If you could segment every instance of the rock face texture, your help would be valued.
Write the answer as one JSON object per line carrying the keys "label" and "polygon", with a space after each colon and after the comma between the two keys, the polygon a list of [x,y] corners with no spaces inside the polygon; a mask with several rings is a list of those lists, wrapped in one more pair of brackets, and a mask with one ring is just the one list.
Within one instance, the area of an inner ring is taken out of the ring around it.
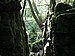
{"label": "rock face texture", "polygon": [[75,20],[75,9],[73,9],[66,11],[65,9],[65,12],[62,12],[57,15],[56,16],[55,26],[54,31],[54,44],[55,48],[54,46],[55,50],[55,56],[75,56],[75,47],[74,49],[75,45],[74,42],[75,44],[75,39],[74,41],[75,37],[74,34],[75,36],[75,22],[74,24]]}

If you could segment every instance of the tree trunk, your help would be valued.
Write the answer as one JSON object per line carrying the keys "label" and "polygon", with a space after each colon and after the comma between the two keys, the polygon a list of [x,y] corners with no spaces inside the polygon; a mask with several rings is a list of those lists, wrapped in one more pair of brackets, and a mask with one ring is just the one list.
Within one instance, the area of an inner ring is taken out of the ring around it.
{"label": "tree trunk", "polygon": [[17,1],[12,1],[5,3],[6,2],[3,0],[4,2],[0,1],[3,3],[0,3],[0,55],[3,56],[29,56],[27,55],[28,49],[28,44],[26,40],[28,39],[26,39],[27,37],[26,33],[25,35],[26,31],[26,29],[24,33],[23,26],[23,22],[21,17],[20,12],[21,7],[19,2]]}

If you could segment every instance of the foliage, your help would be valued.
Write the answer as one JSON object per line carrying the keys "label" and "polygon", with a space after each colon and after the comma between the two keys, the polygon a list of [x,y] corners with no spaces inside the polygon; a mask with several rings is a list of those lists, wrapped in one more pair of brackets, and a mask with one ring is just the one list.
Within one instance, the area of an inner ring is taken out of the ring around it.
{"label": "foliage", "polygon": [[[26,30],[26,31],[28,35],[29,45],[30,49],[31,49],[31,48],[34,44],[38,45],[36,43],[38,43],[39,45],[40,39],[42,39],[42,35],[41,37],[42,34],[42,31],[41,30],[38,26],[35,20],[32,16],[31,10],[27,2],[26,6],[23,17],[25,22]],[[41,5],[42,3],[39,5],[40,4],[37,5],[36,5],[38,10],[42,16],[42,18],[43,20],[46,16],[46,14],[48,10],[48,5],[43,5],[45,4]],[[35,2],[37,4],[38,0]],[[42,2],[42,1],[41,0],[41,2]],[[42,8],[44,9],[41,9]],[[35,13],[35,12],[34,11],[34,13]],[[38,47],[39,47],[40,46],[38,46]],[[31,51],[31,50],[30,50],[30,51]]]}
{"label": "foliage", "polygon": [[[59,3],[63,2],[63,3],[67,3],[72,6],[73,5],[73,2],[74,0],[50,0],[48,1],[48,0],[34,0],[32,1],[32,0],[28,0],[28,2],[26,2],[26,7],[25,7],[25,11],[23,17],[24,17],[25,25],[26,26],[26,31],[28,33],[28,36],[29,37],[28,40],[29,40],[29,47],[30,47],[30,49],[32,49],[33,46],[37,47],[36,46],[39,47],[40,43],[39,42],[40,42],[40,39],[42,39],[42,36],[41,35],[42,35],[41,29],[38,26],[40,26],[38,24],[43,21],[40,20],[39,16],[41,16],[41,18],[42,20],[45,20],[46,18],[48,10],[50,9],[51,11],[50,12],[54,12],[55,13],[54,10],[55,8],[54,7]],[[62,7],[65,7],[65,6],[62,6]],[[49,8],[49,6],[51,7]],[[38,23],[37,21],[39,21]],[[54,1],[55,1],[55,4]],[[38,20],[35,20],[38,19]],[[30,3],[28,4],[28,3]],[[50,3],[52,3],[50,4]],[[60,9],[61,10],[61,8]],[[39,12],[37,13],[37,12]],[[34,15],[32,16],[32,15]],[[35,19],[35,18],[37,18]],[[34,18],[33,17],[34,17]],[[39,20],[40,20],[40,21]],[[30,50],[31,51],[31,50]]]}

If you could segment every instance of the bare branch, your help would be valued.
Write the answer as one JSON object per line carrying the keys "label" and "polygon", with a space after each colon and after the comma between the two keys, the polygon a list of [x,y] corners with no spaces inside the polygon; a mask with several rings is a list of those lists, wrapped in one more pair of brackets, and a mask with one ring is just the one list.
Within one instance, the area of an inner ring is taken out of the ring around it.
{"label": "bare branch", "polygon": [[35,14],[31,3],[30,0],[28,0],[29,5],[31,9],[32,14],[35,20],[40,28],[41,30],[41,24],[42,24],[39,20],[37,16]]}

